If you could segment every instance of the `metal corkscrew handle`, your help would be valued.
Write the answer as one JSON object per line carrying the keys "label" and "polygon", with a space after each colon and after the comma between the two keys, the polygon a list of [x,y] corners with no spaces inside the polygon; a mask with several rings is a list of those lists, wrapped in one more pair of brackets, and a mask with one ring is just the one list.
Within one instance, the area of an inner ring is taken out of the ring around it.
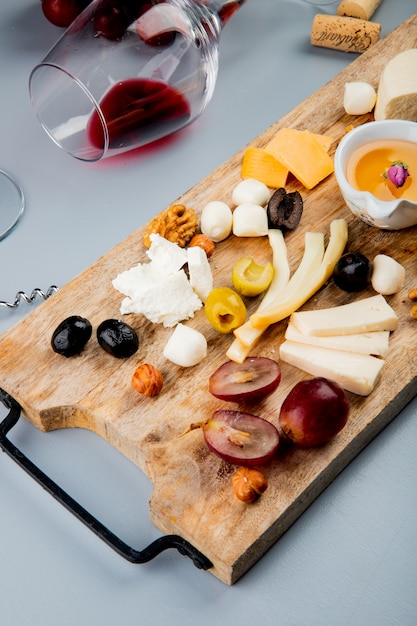
{"label": "metal corkscrew handle", "polygon": [[22,300],[28,304],[33,304],[38,297],[45,301],[52,295],[60,289],[56,286],[52,284],[45,292],[39,288],[34,288],[29,295],[22,291],[17,292],[15,297],[14,302],[0,301],[0,307],[4,307],[10,309],[14,309],[18,308]]}

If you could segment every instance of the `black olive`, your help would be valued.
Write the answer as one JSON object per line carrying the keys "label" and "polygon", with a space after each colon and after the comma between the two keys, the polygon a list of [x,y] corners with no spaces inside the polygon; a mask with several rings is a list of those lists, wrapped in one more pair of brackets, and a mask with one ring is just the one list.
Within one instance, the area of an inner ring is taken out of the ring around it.
{"label": "black olive", "polygon": [[293,230],[298,226],[303,212],[303,201],[301,195],[298,191],[287,193],[284,188],[279,188],[274,192],[269,201],[267,208],[268,228],[273,229],[281,229],[282,231]]}
{"label": "black olive", "polygon": [[371,279],[372,271],[372,265],[366,256],[360,253],[353,252],[344,254],[337,263],[334,270],[333,277],[334,283],[341,289],[348,292],[356,292],[365,289],[368,285]]}
{"label": "black olive", "polygon": [[88,319],[74,315],[63,320],[54,331],[51,342],[52,347],[55,352],[66,357],[70,357],[80,353],[83,349],[90,338],[92,333],[92,326]]}
{"label": "black olive", "polygon": [[138,350],[139,344],[138,336],[133,328],[127,324],[117,319],[107,319],[100,324],[97,329],[97,339],[100,346],[109,354],[117,358],[126,358],[132,356]]}

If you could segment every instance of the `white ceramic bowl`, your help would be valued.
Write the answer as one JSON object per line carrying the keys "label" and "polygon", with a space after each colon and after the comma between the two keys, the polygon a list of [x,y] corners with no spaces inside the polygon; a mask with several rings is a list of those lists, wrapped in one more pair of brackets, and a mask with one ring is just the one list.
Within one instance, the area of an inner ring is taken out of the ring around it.
{"label": "white ceramic bowl", "polygon": [[[358,217],[368,224],[384,229],[396,230],[413,226],[417,224],[417,202],[403,199],[383,202],[367,191],[360,191],[351,186],[346,177],[347,162],[354,150],[371,141],[382,139],[400,139],[417,142],[417,122],[402,120],[380,120],[366,123],[347,133],[343,138],[337,148],[334,162],[336,178],[341,192],[350,210]],[[410,175],[417,176],[417,163],[410,166]]]}

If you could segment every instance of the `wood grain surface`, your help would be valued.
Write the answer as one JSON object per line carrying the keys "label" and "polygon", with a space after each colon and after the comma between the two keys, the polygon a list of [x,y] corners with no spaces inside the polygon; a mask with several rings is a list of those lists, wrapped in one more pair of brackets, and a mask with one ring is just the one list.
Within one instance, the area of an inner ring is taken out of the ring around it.
{"label": "wood grain surface", "polygon": [[[165,360],[161,352],[172,331],[134,314],[125,318],[137,331],[141,340],[138,354],[123,362],[104,353],[93,336],[82,354],[69,360],[55,354],[50,347],[51,333],[63,318],[75,314],[87,317],[95,329],[104,318],[118,317],[121,298],[110,282],[120,272],[146,260],[142,228],[131,235],[0,337],[0,386],[21,403],[26,419],[43,431],[76,426],[93,430],[113,445],[148,475],[155,486],[150,504],[151,521],[163,532],[180,534],[206,555],[214,564],[210,572],[229,585],[235,582],[265,553],[361,449],[376,436],[417,392],[417,322],[411,318],[407,290],[417,286],[417,227],[401,231],[382,231],[360,222],[346,209],[333,175],[308,193],[294,180],[288,182],[287,190],[299,189],[304,199],[304,213],[298,229],[285,236],[291,268],[296,268],[303,251],[304,233],[309,230],[322,231],[328,241],[330,220],[342,217],[349,221],[349,250],[359,250],[372,259],[378,252],[394,256],[406,268],[406,283],[402,292],[387,299],[400,318],[399,328],[391,335],[391,348],[378,386],[367,399],[350,394],[351,415],[346,427],[332,442],[317,450],[282,449],[268,466],[262,468],[270,483],[264,495],[252,505],[244,505],[233,496],[230,479],[235,468],[208,451],[198,430],[178,438],[191,422],[204,421],[216,409],[226,405],[208,394],[208,376],[226,359],[225,354],[232,338],[218,335],[209,325],[202,310],[188,324],[204,333],[208,341],[208,357],[195,368],[183,369]],[[417,13],[348,66],[345,70],[249,144],[261,148],[284,126],[333,135],[332,155],[348,124],[359,125],[371,116],[349,117],[343,111],[344,82],[363,79],[377,87],[380,72],[390,58],[400,51],[417,46]],[[239,181],[243,149],[177,200],[199,212],[208,200],[218,199],[230,202],[233,187]],[[231,237],[217,246],[211,261],[215,286],[231,285],[231,266],[238,257],[251,255],[261,264],[272,257],[267,238],[246,239]],[[275,393],[252,410],[277,425],[280,405],[294,384],[308,375],[282,362],[282,382]],[[162,393],[157,398],[142,398],[131,386],[131,375],[139,363],[150,362],[160,369],[166,379]],[[374,293],[371,289],[353,297],[336,288],[331,281],[304,308],[312,308],[342,304]],[[286,320],[269,328],[253,353],[276,358],[286,328]],[[256,306],[256,300],[247,301],[249,314]]]}

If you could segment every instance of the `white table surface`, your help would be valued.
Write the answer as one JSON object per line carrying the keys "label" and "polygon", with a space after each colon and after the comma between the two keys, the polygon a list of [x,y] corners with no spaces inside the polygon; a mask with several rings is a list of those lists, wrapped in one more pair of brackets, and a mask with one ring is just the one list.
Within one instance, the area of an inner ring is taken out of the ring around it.
{"label": "white table surface", "polygon": [[[227,586],[208,573],[197,570],[188,559],[169,549],[147,565],[132,565],[114,553],[19,469],[5,454],[0,454],[0,622],[6,626],[101,626],[223,624],[291,626],[414,626],[417,622],[417,400],[413,401],[340,475],[262,559],[234,587]],[[17,291],[64,284],[218,166],[254,137],[342,70],[356,55],[311,47],[308,39],[315,12],[334,12],[337,6],[313,7],[300,0],[250,0],[227,25],[222,35],[220,70],[215,95],[205,114],[191,127],[161,148],[136,156],[91,165],[75,160],[53,145],[39,125],[28,101],[28,72],[56,40],[61,31],[45,21],[38,0],[14,0],[0,5],[0,167],[14,175],[23,187],[28,207],[17,229],[0,244],[0,300],[11,300]],[[41,434],[22,419],[9,437],[70,493],[125,540],[140,549],[161,534],[149,521],[148,506],[152,486],[139,470],[97,436],[82,429]],[[383,36],[417,10],[416,0],[384,0],[372,19],[381,23]],[[0,309],[0,333],[25,316],[31,309],[23,303],[17,312]]]}

